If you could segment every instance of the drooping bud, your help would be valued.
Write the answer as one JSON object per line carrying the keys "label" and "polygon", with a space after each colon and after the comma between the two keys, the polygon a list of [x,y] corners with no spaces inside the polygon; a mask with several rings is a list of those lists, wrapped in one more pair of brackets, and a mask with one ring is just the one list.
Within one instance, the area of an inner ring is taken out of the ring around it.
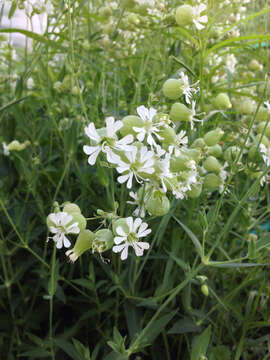
{"label": "drooping bud", "polygon": [[249,64],[248,66],[250,70],[255,71],[259,71],[263,69],[263,67],[256,59],[252,59]]}
{"label": "drooping bud", "polygon": [[232,105],[230,101],[229,96],[225,93],[220,93],[214,98],[213,102],[213,106],[217,109],[229,109],[233,106]]}
{"label": "drooping bud", "polygon": [[89,230],[86,229],[81,231],[76,241],[75,245],[72,249],[67,251],[66,254],[70,259],[74,263],[83,253],[92,248],[92,244],[94,239],[94,233]]}
{"label": "drooping bud", "polygon": [[205,294],[206,298],[209,294],[209,290],[207,285],[205,284],[204,283],[201,287],[201,290],[204,296]]}
{"label": "drooping bud", "polygon": [[205,143],[209,146],[213,146],[213,145],[217,144],[222,137],[224,133],[223,129],[217,128],[216,129],[208,132],[204,135],[204,139]]}
{"label": "drooping bud", "polygon": [[179,6],[176,10],[175,18],[178,25],[182,26],[186,26],[191,24],[193,23],[194,13],[194,9],[189,5],[181,5],[183,6]]}
{"label": "drooping bud", "polygon": [[170,117],[174,122],[181,121],[190,121],[192,115],[192,111],[188,108],[182,103],[178,103],[178,102],[172,105],[170,113]]}
{"label": "drooping bud", "polygon": [[149,198],[146,201],[145,206],[147,211],[152,215],[157,216],[162,216],[169,212],[170,206],[170,202],[166,195],[163,192],[159,191],[155,191],[155,192],[151,194]]}
{"label": "drooping bud", "polygon": [[162,90],[164,95],[168,98],[174,100],[178,99],[183,93],[183,88],[182,90],[183,82],[181,79],[167,79],[163,85]]}
{"label": "drooping bud", "polygon": [[28,141],[28,140],[23,143],[21,143],[17,140],[13,140],[12,142],[7,145],[8,150],[11,151],[19,151],[19,152],[23,150],[28,146],[30,145],[30,141]]}
{"label": "drooping bud", "polygon": [[213,156],[209,156],[204,162],[203,165],[205,169],[206,170],[210,172],[219,173],[221,169],[221,165],[217,159]]}

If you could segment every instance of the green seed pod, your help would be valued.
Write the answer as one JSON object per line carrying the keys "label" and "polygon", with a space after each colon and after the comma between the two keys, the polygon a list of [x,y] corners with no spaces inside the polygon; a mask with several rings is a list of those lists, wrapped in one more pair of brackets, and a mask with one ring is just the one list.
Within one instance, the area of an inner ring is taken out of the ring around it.
{"label": "green seed pod", "polygon": [[76,222],[78,222],[78,226],[80,230],[81,231],[85,229],[86,227],[86,222],[87,224],[85,217],[80,213],[76,212],[73,212],[69,214],[72,215],[72,220],[68,225],[68,226]]}
{"label": "green seed pod", "polygon": [[120,129],[120,133],[123,137],[129,134],[131,134],[135,137],[137,134],[133,129],[133,127],[142,127],[143,125],[143,120],[139,117],[135,115],[128,115],[122,119],[123,125]]}
{"label": "green seed pod", "polygon": [[70,214],[71,213],[78,212],[76,213],[81,213],[81,211],[79,207],[79,206],[74,203],[68,203],[64,206],[63,211],[64,212],[66,212]]}
{"label": "green seed pod", "polygon": [[214,157],[213,156],[209,156],[204,162],[203,165],[206,170],[210,172],[219,173],[221,169],[221,165],[218,160]]}
{"label": "green seed pod", "polygon": [[92,246],[93,251],[96,251],[100,253],[108,250],[111,249],[114,244],[113,237],[113,232],[108,229],[100,229],[102,230],[98,230],[94,235]]}
{"label": "green seed pod", "polygon": [[183,88],[182,90],[183,84],[182,80],[178,79],[169,79],[164,82],[162,89],[164,95],[168,98],[174,100],[178,99],[183,93]]}
{"label": "green seed pod", "polygon": [[270,113],[268,109],[266,108],[260,107],[257,113],[255,120],[256,123],[264,122],[268,121]]}
{"label": "green seed pod", "polygon": [[224,133],[223,129],[217,128],[216,129],[208,132],[204,135],[204,139],[205,143],[209,146],[213,146],[213,145],[217,144],[222,137]]}
{"label": "green seed pod", "polygon": [[176,157],[172,157],[170,160],[170,169],[173,173],[177,173],[184,170],[188,170],[188,165],[187,165],[190,160],[189,157],[184,154],[181,154]]}
{"label": "green seed pod", "polygon": [[248,67],[251,71],[259,71],[263,69],[263,67],[256,59],[252,59],[249,64]]}
{"label": "green seed pod", "polygon": [[233,106],[232,105],[230,101],[229,96],[225,93],[220,93],[214,98],[213,103],[214,108],[219,109],[229,109]]}
{"label": "green seed pod", "polygon": [[121,227],[122,228],[124,232],[128,233],[129,231],[129,229],[125,218],[121,218],[117,219],[117,220],[113,222],[112,230],[113,230],[114,235],[118,236],[117,232],[116,231],[117,227]]}
{"label": "green seed pod", "polygon": [[218,190],[220,185],[221,185],[221,179],[216,174],[210,173],[204,177],[204,179],[203,188],[208,191],[213,191]]}
{"label": "green seed pod", "polygon": [[155,191],[146,201],[145,206],[147,211],[152,215],[157,216],[162,216],[169,212],[170,206],[170,202],[166,195],[163,193],[159,191]]}
{"label": "green seed pod", "polygon": [[201,287],[201,290],[204,296],[205,294],[206,298],[209,294],[209,290],[207,285],[205,284],[204,283]]}
{"label": "green seed pod", "polygon": [[107,18],[111,16],[112,12],[111,8],[108,6],[104,6],[100,8],[99,11],[99,16],[106,19]]}
{"label": "green seed pod", "polygon": [[183,6],[179,6],[176,10],[175,19],[178,25],[183,26],[191,25],[193,23],[194,15],[194,9],[189,5],[181,5]]}
{"label": "green seed pod", "polygon": [[192,111],[185,106],[184,104],[180,103],[174,103],[171,108],[170,114],[170,118],[175,122],[180,121],[190,121],[192,115]]}
{"label": "green seed pod", "polygon": [[139,18],[136,14],[132,13],[130,13],[127,18],[127,21],[132,25],[138,25],[140,23],[140,19]]}
{"label": "green seed pod", "polygon": [[207,153],[208,151],[208,154],[213,156],[217,158],[219,158],[222,154],[222,148],[219,144],[215,144],[215,145],[209,147]]}
{"label": "green seed pod", "polygon": [[263,94],[267,96],[270,96],[270,83],[268,82],[264,83],[266,84],[261,84],[258,89],[258,93],[261,95],[263,95]]}
{"label": "green seed pod", "polygon": [[[261,141],[261,143],[265,145],[267,147],[269,147],[270,145],[270,141],[264,134],[263,137],[260,135],[262,134],[258,134],[257,136],[256,134],[256,139],[259,141],[257,142]],[[260,138],[262,137],[262,139]]]}
{"label": "green seed pod", "polygon": [[198,198],[200,195],[202,191],[202,184],[200,183],[195,183],[197,184],[192,184],[191,186],[191,190],[187,191],[186,193],[188,197],[193,199],[194,198]]}
{"label": "green seed pod", "polygon": [[193,143],[191,147],[194,148],[204,149],[207,146],[203,138],[197,138]]}
{"label": "green seed pod", "polygon": [[238,157],[241,150],[239,147],[235,146],[229,146],[231,147],[227,148],[224,154],[224,157],[227,162],[230,163],[234,162],[237,157]]}
{"label": "green seed pod", "polygon": [[175,142],[176,137],[176,133],[174,129],[170,127],[166,127],[168,128],[163,128],[159,133],[159,135],[163,138],[162,143],[167,144],[165,145],[170,145]]}
{"label": "green seed pod", "polygon": [[75,245],[72,249],[67,251],[66,254],[70,259],[74,263],[78,258],[80,256],[86,251],[92,248],[92,244],[94,239],[94,233],[89,230],[85,229],[86,230],[82,230],[77,238]]}

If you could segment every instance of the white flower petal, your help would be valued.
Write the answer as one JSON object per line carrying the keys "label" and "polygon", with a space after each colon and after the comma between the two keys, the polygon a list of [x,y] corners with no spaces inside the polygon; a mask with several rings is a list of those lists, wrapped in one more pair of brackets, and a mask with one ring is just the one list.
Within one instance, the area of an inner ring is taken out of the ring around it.
{"label": "white flower petal", "polygon": [[137,108],[137,112],[140,117],[144,122],[147,121],[148,117],[148,109],[144,106],[143,105],[138,107]]}
{"label": "white flower petal", "polygon": [[121,254],[121,260],[126,260],[128,256],[128,247],[129,247],[127,243],[126,246],[123,250]]}
{"label": "white flower petal", "polygon": [[71,246],[71,242],[69,241],[67,237],[64,236],[63,239],[63,244],[65,248],[67,248]]}
{"label": "white flower petal", "polygon": [[88,137],[93,140],[97,142],[99,142],[101,139],[96,130],[95,127],[94,123],[90,123],[88,127],[85,128],[85,132]]}
{"label": "white flower petal", "polygon": [[130,232],[133,232],[133,218],[132,217],[128,217],[127,219],[126,217],[126,222],[128,226]]}
{"label": "white flower petal", "polygon": [[118,226],[116,229],[116,233],[119,235],[123,237],[127,237],[127,234],[126,234],[121,226]]}
{"label": "white flower petal", "polygon": [[136,232],[138,227],[142,224],[142,219],[140,218],[136,218],[133,225],[133,232]]}
{"label": "white flower petal", "polygon": [[123,237],[119,236],[121,237],[116,237],[114,238],[114,242],[117,246],[118,245],[127,239],[126,235],[125,237]]}
{"label": "white flower petal", "polygon": [[138,238],[145,237],[149,234],[150,234],[152,230],[150,229],[148,229],[143,232],[138,233],[137,236]]}
{"label": "white flower petal", "polygon": [[122,244],[122,245],[113,246],[112,251],[116,253],[121,252],[126,246],[126,244]]}

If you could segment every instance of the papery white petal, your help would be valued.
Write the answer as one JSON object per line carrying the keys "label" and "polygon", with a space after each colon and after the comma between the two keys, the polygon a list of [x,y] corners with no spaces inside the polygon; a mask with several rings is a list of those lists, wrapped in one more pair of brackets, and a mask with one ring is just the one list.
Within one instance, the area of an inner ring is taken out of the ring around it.
{"label": "papery white petal", "polygon": [[125,248],[123,250],[121,254],[121,260],[126,260],[128,256],[128,243]]}
{"label": "papery white petal", "polygon": [[145,237],[149,234],[150,234],[152,230],[150,229],[148,229],[144,231],[137,234],[137,236],[138,238]]}
{"label": "papery white petal", "polygon": [[138,227],[141,225],[142,221],[142,219],[138,218],[136,218],[133,225],[133,232],[136,232]]}
{"label": "papery white petal", "polygon": [[157,113],[157,112],[154,108],[150,107],[149,112],[149,120],[152,120]]}
{"label": "papery white petal", "polygon": [[138,107],[137,108],[137,112],[140,117],[144,122],[147,121],[148,117],[148,109],[144,106],[143,105]]}
{"label": "papery white petal", "polygon": [[128,226],[130,232],[133,232],[133,218],[132,217],[128,217],[127,219],[126,217],[126,222]]}
{"label": "papery white petal", "polygon": [[199,17],[198,21],[203,23],[207,23],[208,19],[209,18],[205,15],[204,15],[200,17]]}
{"label": "papery white petal", "polygon": [[130,189],[132,187],[133,173],[130,173],[129,178],[127,184],[127,188]]}
{"label": "papery white petal", "polygon": [[134,139],[133,135],[129,134],[130,135],[127,135],[123,138],[121,140],[117,141],[117,145],[126,145],[132,143]]}
{"label": "papery white petal", "polygon": [[113,246],[112,251],[116,253],[121,252],[126,246],[126,244],[122,244],[122,245]]}
{"label": "papery white petal", "polygon": [[58,213],[60,220],[61,225],[65,226],[66,225],[71,222],[73,218],[71,217],[73,216],[65,212],[61,212],[59,213]]}
{"label": "papery white petal", "polygon": [[127,174],[125,175],[119,176],[117,179],[120,184],[121,182],[121,184],[125,182],[129,179],[130,175],[131,174]]}
{"label": "papery white petal", "polygon": [[97,152],[92,153],[88,158],[88,162],[91,166],[95,164],[98,156],[101,150],[99,147],[96,151]]}
{"label": "papery white petal", "polygon": [[116,229],[116,233],[121,236],[123,237],[127,237],[127,234],[126,233],[121,226],[118,226]]}
{"label": "papery white petal", "polygon": [[97,142],[100,142],[101,138],[98,134],[95,128],[95,127],[94,123],[90,123],[88,127],[85,128],[85,132],[88,137],[93,140]]}
{"label": "papery white petal", "polygon": [[141,142],[144,140],[145,134],[145,130],[144,129],[138,134],[137,134],[136,138]]}
{"label": "papery white petal", "polygon": [[68,248],[69,247],[71,246],[71,242],[69,241],[67,237],[64,236],[63,239],[63,243],[64,247]]}
{"label": "papery white petal", "polygon": [[114,239],[114,243],[118,245],[119,244],[127,239],[126,235],[125,237],[120,237],[122,236],[118,237],[115,237]]}

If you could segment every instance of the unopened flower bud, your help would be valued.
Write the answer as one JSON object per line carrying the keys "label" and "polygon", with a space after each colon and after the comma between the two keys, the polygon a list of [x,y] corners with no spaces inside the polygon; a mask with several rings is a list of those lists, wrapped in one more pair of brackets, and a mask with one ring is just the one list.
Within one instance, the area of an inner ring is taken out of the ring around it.
{"label": "unopened flower bud", "polygon": [[211,173],[208,173],[204,178],[203,188],[208,191],[213,191],[218,190],[221,184],[221,180],[220,177],[215,174]]}
{"label": "unopened flower bud", "polygon": [[217,109],[229,109],[233,106],[232,105],[230,101],[229,96],[225,93],[221,93],[217,95],[213,101],[213,106]]}
{"label": "unopened flower bud", "polygon": [[168,98],[174,100],[178,99],[183,93],[183,88],[182,90],[183,85],[183,81],[180,79],[167,79],[163,85],[162,90],[164,95]]}
{"label": "unopened flower bud", "polygon": [[217,128],[214,130],[210,131],[204,135],[204,139],[205,143],[209,146],[213,146],[213,145],[217,144],[222,137],[224,133],[223,129]]}
{"label": "unopened flower bud", "polygon": [[203,165],[205,169],[206,170],[210,172],[219,173],[221,169],[221,165],[217,159],[213,156],[209,156],[204,162]]}
{"label": "unopened flower bud", "polygon": [[222,148],[219,144],[215,144],[215,145],[209,147],[207,153],[208,151],[208,154],[213,156],[217,158],[221,156],[222,154]]}
{"label": "unopened flower bud", "polygon": [[75,245],[72,249],[67,251],[66,254],[70,259],[74,263],[78,258],[80,256],[86,251],[92,248],[93,238],[94,240],[94,233],[89,230],[86,229],[81,231],[76,241]]}
{"label": "unopened flower bud", "polygon": [[12,142],[7,145],[8,150],[11,151],[21,151],[25,149],[26,147],[30,145],[30,142],[28,140],[23,143],[18,142],[20,141],[14,140]]}
{"label": "unopened flower bud", "polygon": [[204,283],[201,287],[201,290],[204,296],[205,294],[206,298],[209,294],[209,290],[207,285],[205,284]]}
{"label": "unopened flower bud", "polygon": [[178,25],[182,26],[186,26],[191,24],[193,23],[194,13],[194,9],[189,5],[181,5],[183,6],[179,6],[176,10],[175,18]]}
{"label": "unopened flower bud", "polygon": [[145,206],[147,211],[152,215],[157,216],[162,216],[169,212],[170,206],[170,202],[166,195],[163,193],[159,191],[155,191],[146,201]]}
{"label": "unopened flower bud", "polygon": [[182,103],[178,103],[178,102],[172,105],[170,113],[170,117],[174,122],[181,121],[190,121],[192,115],[192,111],[188,108]]}

